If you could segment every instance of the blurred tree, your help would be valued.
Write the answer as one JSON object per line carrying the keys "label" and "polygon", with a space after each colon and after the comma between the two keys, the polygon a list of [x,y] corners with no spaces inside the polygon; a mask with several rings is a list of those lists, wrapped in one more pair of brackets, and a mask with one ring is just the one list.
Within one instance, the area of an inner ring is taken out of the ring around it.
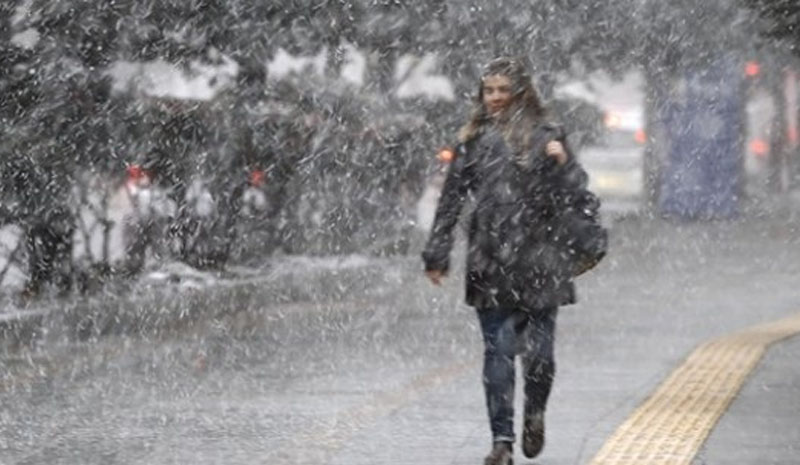
{"label": "blurred tree", "polygon": [[[99,161],[106,162],[109,154],[108,122],[105,109],[109,101],[110,81],[100,72],[112,59],[120,10],[113,1],[99,5],[89,1],[53,2],[35,0],[25,4],[14,2],[3,7],[3,20],[8,21],[8,12],[13,12],[13,25],[3,33],[3,52],[14,64],[4,76],[8,85],[3,91],[4,115],[9,136],[4,148],[3,178],[12,180],[7,185],[11,191],[16,218],[25,230],[30,262],[30,278],[26,290],[35,295],[46,281],[55,281],[64,292],[71,286],[72,274],[71,268],[72,238],[80,208],[73,197],[77,190],[84,199],[83,187]],[[9,40],[8,30],[25,33],[25,40]]]}
{"label": "blurred tree", "polygon": [[756,13],[760,17],[759,29],[765,39],[773,43],[778,40],[778,46],[782,45],[796,55],[800,55],[800,19],[800,3],[793,0],[741,0],[743,5]]}
{"label": "blurred tree", "polygon": [[[794,69],[798,66],[796,58],[800,57],[800,3],[792,0],[742,0],[743,5],[755,12],[759,19],[757,27],[761,35],[759,61],[762,68],[761,82],[767,85],[775,103],[776,109],[772,124],[769,163],[769,186],[777,192],[788,192],[789,188],[800,184],[800,166],[797,155],[789,153],[790,144],[787,133],[787,122],[783,116],[789,111],[785,86],[789,61],[784,58],[788,54],[795,58]],[[800,116],[800,108],[790,109]]]}
{"label": "blurred tree", "polygon": [[[0,4],[0,62],[4,64],[0,69],[0,120],[5,128],[9,128],[23,117],[27,109],[31,107],[35,101],[32,91],[34,77],[29,72],[29,62],[32,57],[31,51],[14,41],[15,36],[21,32],[23,24],[19,20],[17,14],[19,2],[15,0],[11,0]],[[7,138],[3,139],[4,144],[8,142]]]}
{"label": "blurred tree", "polygon": [[[151,145],[164,179],[175,185],[178,198],[201,159],[232,187],[246,178],[247,170],[257,166],[268,171],[268,184],[283,203],[296,189],[290,185],[292,177],[359,171],[370,189],[397,192],[401,176],[369,176],[390,168],[406,174],[430,165],[437,147],[450,141],[470,102],[463,97],[451,104],[438,104],[434,113],[424,101],[400,102],[394,98],[397,60],[405,54],[439,53],[444,73],[451,77],[460,95],[473,95],[481,65],[496,55],[512,55],[529,61],[544,97],[549,98],[558,79],[570,75],[580,77],[598,68],[615,74],[636,65],[644,67],[652,83],[667,82],[671,71],[700,62],[729,39],[738,17],[718,2],[627,0],[607,2],[513,0],[493,7],[482,2],[437,0],[429,2],[354,0],[349,1],[277,0],[265,3],[242,0],[118,0],[98,3],[90,0],[33,1],[23,22],[11,28],[35,27],[41,37],[32,50],[9,46],[10,28],[4,28],[0,38],[4,60],[22,64],[4,68],[0,77],[4,91],[15,85],[13,105],[3,105],[5,115],[22,115],[22,106],[42,116],[50,110],[69,115],[68,124],[70,159],[87,161],[83,166],[114,170],[127,158],[124,152],[148,152]],[[192,63],[217,64],[227,57],[235,60],[240,71],[233,85],[213,102],[192,104],[108,98],[108,84],[99,77],[114,60],[164,60],[192,72]],[[356,90],[334,82],[321,82],[302,75],[289,80],[284,87],[267,82],[266,63],[281,47],[294,54],[313,55],[326,48],[327,77],[335,77],[344,62],[344,44],[351,44],[366,53],[370,73],[365,87]],[[58,95],[62,75],[75,75],[77,100],[70,105],[35,99],[38,94]],[[406,124],[414,117],[383,123],[381,116],[395,112],[426,115],[421,128]],[[364,145],[388,158],[385,163],[363,163],[366,158],[353,149]],[[19,1],[5,2],[2,11],[14,12]],[[365,130],[374,136],[359,140]],[[562,105],[555,112],[570,110]]]}
{"label": "blurred tree", "polygon": [[[733,66],[737,66],[752,47],[754,34],[747,16],[735,4],[722,0],[699,2],[691,0],[677,0],[673,2],[663,2],[656,0],[643,0],[630,11],[629,21],[633,23],[631,37],[636,45],[633,51],[635,62],[644,73],[646,86],[645,91],[645,131],[648,136],[645,149],[644,170],[644,189],[647,209],[652,209],[657,205],[662,164],[667,157],[667,151],[670,146],[668,122],[664,118],[665,108],[680,103],[675,91],[678,82],[694,73],[704,74],[712,66],[726,60]],[[741,89],[736,91],[741,93],[741,111],[744,112],[744,95]]]}

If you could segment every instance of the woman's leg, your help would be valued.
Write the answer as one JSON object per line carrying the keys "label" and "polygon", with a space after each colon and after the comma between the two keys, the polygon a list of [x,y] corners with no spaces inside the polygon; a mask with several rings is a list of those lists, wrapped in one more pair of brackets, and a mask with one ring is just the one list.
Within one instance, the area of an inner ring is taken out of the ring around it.
{"label": "woman's leg", "polygon": [[513,410],[515,375],[514,359],[517,347],[519,323],[528,315],[520,311],[505,309],[483,309],[478,311],[484,342],[484,358],[483,381],[493,441],[513,443],[515,438],[513,426]]}
{"label": "woman's leg", "polygon": [[526,406],[530,403],[533,408],[544,410],[552,387],[555,371],[554,349],[557,308],[548,308],[529,314],[528,326],[526,330],[526,339],[522,359],[525,376],[525,384]]}
{"label": "woman's leg", "polygon": [[524,350],[522,356],[525,381],[525,397],[523,439],[523,451],[527,457],[531,458],[539,454],[544,445],[544,413],[552,386],[555,374],[554,348],[557,307],[540,310],[529,315],[528,324],[526,330]]}

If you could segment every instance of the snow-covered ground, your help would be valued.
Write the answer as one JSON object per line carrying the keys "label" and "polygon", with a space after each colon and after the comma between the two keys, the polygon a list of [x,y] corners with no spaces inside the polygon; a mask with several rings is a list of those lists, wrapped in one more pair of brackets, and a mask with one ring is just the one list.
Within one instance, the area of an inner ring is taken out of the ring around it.
{"label": "snow-covered ground", "polygon": [[[104,248],[108,253],[108,264],[118,264],[125,259],[126,224],[157,218],[169,217],[175,215],[175,204],[167,196],[164,190],[156,187],[128,182],[121,185],[113,186],[109,192],[105,192],[99,187],[86,193],[85,203],[81,208],[73,238],[73,261],[78,264],[98,263],[103,259]],[[0,270],[8,269],[0,285],[15,288],[21,287],[26,278],[25,246],[19,243],[23,236],[23,230],[19,225],[11,224],[0,228]],[[198,216],[210,215],[214,212],[213,199],[207,189],[196,181],[189,190],[187,198]],[[263,193],[251,190],[245,191],[245,201],[248,208],[257,208],[264,203]],[[103,233],[102,220],[109,221],[111,225],[107,238]],[[81,198],[76,190],[75,198]],[[108,196],[104,205],[103,196]],[[9,258],[14,258],[9,266]]]}

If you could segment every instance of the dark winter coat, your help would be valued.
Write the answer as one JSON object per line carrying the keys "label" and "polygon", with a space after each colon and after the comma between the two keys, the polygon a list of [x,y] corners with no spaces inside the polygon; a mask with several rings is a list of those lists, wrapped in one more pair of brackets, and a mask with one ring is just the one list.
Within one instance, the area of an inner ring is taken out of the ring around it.
{"label": "dark winter coat", "polygon": [[575,294],[572,278],[581,271],[574,269],[577,265],[568,248],[563,247],[558,236],[564,231],[563,211],[586,207],[581,202],[596,202],[596,198],[586,191],[587,175],[568,150],[568,163],[561,165],[544,153],[546,143],[557,139],[567,147],[561,127],[550,124],[541,124],[533,129],[531,149],[520,155],[514,155],[496,129],[486,128],[471,140],[458,146],[440,198],[432,231],[423,255],[426,270],[448,270],[450,253],[454,239],[454,228],[463,205],[469,195],[475,204],[469,223],[466,289],[466,303],[479,309],[505,307],[531,310],[575,303]]}

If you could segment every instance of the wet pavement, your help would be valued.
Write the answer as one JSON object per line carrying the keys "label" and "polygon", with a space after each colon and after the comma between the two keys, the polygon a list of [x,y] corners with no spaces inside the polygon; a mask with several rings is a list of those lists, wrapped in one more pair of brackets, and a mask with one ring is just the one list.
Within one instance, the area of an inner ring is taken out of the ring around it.
{"label": "wet pavement", "polygon": [[800,418],[800,366],[797,361],[800,350],[800,335],[776,345],[771,348],[726,413],[716,427],[693,463],[697,465],[770,464],[790,464],[798,462],[800,455],[800,428],[797,423]]}
{"label": "wet pavement", "polygon": [[[313,299],[213,302],[232,307],[186,327],[148,333],[147,337],[112,335],[83,342],[56,337],[41,346],[5,354],[0,367],[0,463],[27,464],[217,464],[480,464],[490,445],[480,375],[481,340],[474,312],[462,303],[461,254],[457,254],[453,274],[442,289],[425,282],[416,256],[387,260],[359,276],[359,285],[328,299],[322,293]],[[674,368],[699,344],[744,328],[800,312],[798,225],[785,217],[750,217],[740,221],[686,224],[631,218],[613,224],[611,255],[595,270],[578,280],[580,303],[560,310],[557,339],[558,372],[547,416],[548,442],[542,455],[531,462],[516,452],[517,463],[580,464],[589,462],[611,434]],[[773,345],[711,435],[694,463],[795,464],[800,440],[800,370],[796,368],[797,338]]]}

